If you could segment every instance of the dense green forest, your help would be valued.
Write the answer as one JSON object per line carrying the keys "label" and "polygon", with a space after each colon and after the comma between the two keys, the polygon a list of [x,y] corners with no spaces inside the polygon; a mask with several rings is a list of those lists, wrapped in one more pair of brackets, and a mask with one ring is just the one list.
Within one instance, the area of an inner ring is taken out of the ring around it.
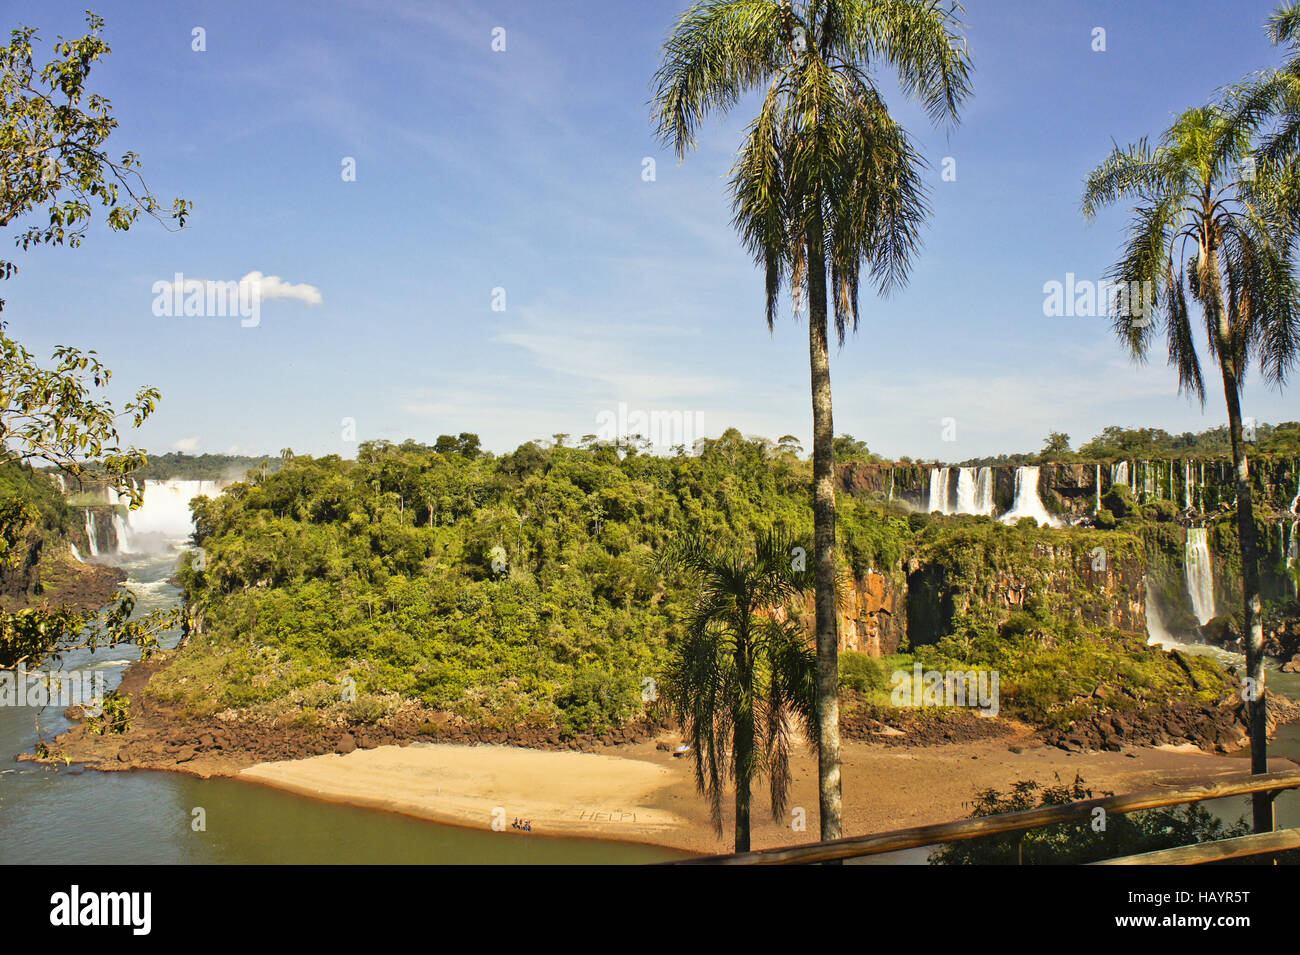
{"label": "dense green forest", "polygon": [[[1113,425],[1075,449],[1071,448],[1071,436],[1062,432],[1053,432],[1047,436],[1040,451],[984,457],[961,462],[965,466],[1011,465],[1128,460],[1227,458],[1231,452],[1227,426],[1215,427],[1198,433],[1186,432],[1176,435],[1159,428],[1132,428]],[[1300,422],[1284,422],[1276,425],[1260,423],[1245,431],[1249,455],[1300,457]]]}
{"label": "dense green forest", "polygon": [[[251,470],[274,471],[281,466],[282,456],[261,455],[255,456],[201,453],[196,455],[179,452],[169,452],[164,454],[148,455],[146,460],[130,472],[130,477],[135,480],[189,479],[194,480],[241,479]],[[91,484],[108,477],[91,464],[86,470],[85,480]],[[58,469],[52,467],[47,469],[52,473]]]}
{"label": "dense green forest", "polygon": [[[355,460],[299,456],[194,505],[199,552],[179,570],[196,624],[186,650],[150,684],[152,691],[201,712],[241,706],[278,714],[335,708],[345,684],[358,690],[348,718],[373,719],[407,699],[493,725],[560,725],[573,730],[609,725],[639,713],[648,681],[657,679],[695,597],[686,582],[656,565],[667,545],[689,531],[722,546],[746,546],[762,531],[781,530],[796,541],[811,537],[808,465],[795,451],[730,430],[692,455],[650,456],[631,448],[524,445],[498,458],[468,446],[442,452],[418,443],[366,442]],[[1104,682],[1125,683],[1135,706],[1187,696],[1208,699],[1225,691],[1224,675],[1208,662],[1195,679],[1138,635],[1099,624],[1106,600],[1086,587],[1078,571],[1100,539],[1121,559],[1147,547],[1139,527],[1168,515],[1131,509],[1115,531],[1007,526],[986,518],[936,518],[887,502],[844,494],[837,515],[845,580],[876,570],[903,590],[909,557],[939,565],[952,587],[969,589],[951,632],[910,651],[929,665],[995,666],[1003,669],[1003,710],[1047,722],[1076,715],[1075,699]],[[1052,584],[1009,620],[990,607],[998,575],[1010,570]],[[1180,545],[1153,532],[1152,547]],[[800,622],[811,608],[789,608]]]}

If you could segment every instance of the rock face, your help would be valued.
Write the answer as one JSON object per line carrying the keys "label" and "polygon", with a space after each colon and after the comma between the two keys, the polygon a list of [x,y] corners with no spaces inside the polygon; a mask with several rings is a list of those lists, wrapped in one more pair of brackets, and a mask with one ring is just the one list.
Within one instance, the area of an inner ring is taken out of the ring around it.
{"label": "rock face", "polygon": [[1133,551],[1115,547],[1101,559],[1085,540],[1059,545],[1038,541],[1029,546],[1026,552],[1008,560],[1004,554],[990,556],[987,544],[973,539],[964,549],[914,556],[907,563],[906,632],[913,646],[932,644],[974,620],[999,624],[1034,597],[1086,624],[1140,632],[1146,629],[1145,564]]}
{"label": "rock face", "polygon": [[882,656],[897,652],[904,638],[904,619],[896,614],[896,599],[888,578],[881,574],[870,572],[854,582],[854,586],[842,597],[839,627],[840,649],[865,652],[873,656]]}
{"label": "rock face", "polygon": [[[879,657],[898,652],[904,641],[906,633],[906,619],[901,610],[904,598],[896,589],[888,576],[873,571],[853,581],[852,587],[844,588],[842,581],[839,596],[838,634],[840,651],[856,651]],[[815,596],[809,592],[797,620],[807,633],[809,646],[815,646]],[[776,613],[777,620],[785,620],[784,610]]]}

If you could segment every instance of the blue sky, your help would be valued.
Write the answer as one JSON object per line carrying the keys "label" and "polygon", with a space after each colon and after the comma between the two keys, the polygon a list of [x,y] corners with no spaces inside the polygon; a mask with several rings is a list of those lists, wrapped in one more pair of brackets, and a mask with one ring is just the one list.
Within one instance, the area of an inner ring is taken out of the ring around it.
{"label": "blue sky", "polygon": [[[493,451],[556,433],[595,433],[601,412],[688,410],[709,437],[729,426],[770,437],[810,435],[806,326],[784,310],[772,337],[764,328],[762,279],[732,234],[724,179],[751,108],[703,127],[698,150],[680,164],[655,141],[646,100],[663,39],[684,1],[471,2],[98,2],[114,52],[91,79],[113,102],[121,125],[110,144],[140,153],[153,192],[193,200],[195,216],[180,234],[144,222],[124,236],[95,229],[81,248],[19,252],[20,274],[3,289],[10,332],[41,355],[60,343],[95,349],[113,370],[116,397],[143,383],[160,387],[164,402],[137,439],[148,450],[355,453],[342,422],[354,418],[357,438],[432,440],[443,432],[476,431]],[[1197,431],[1224,421],[1222,394],[1213,390],[1204,410],[1180,395],[1164,363],[1133,367],[1102,318],[1044,318],[1044,282],[1103,276],[1121,240],[1119,211],[1086,226],[1078,212],[1082,179],[1117,141],[1158,133],[1176,113],[1278,57],[1262,32],[1271,2],[969,2],[966,16],[976,91],[957,130],[934,130],[891,88],[892,104],[930,158],[933,214],[909,287],[885,301],[864,293],[860,328],[832,358],[836,433],[852,433],[880,454],[952,460],[1038,448],[1049,430],[1065,430],[1080,444],[1109,423]],[[290,296],[263,302],[255,328],[230,317],[156,317],[152,284],[175,275],[230,282],[254,270],[319,289],[319,305]],[[82,1],[30,3],[3,3],[5,25],[38,25],[45,39],[80,34]],[[1278,395],[1255,377],[1248,383],[1244,411],[1261,422],[1298,418],[1295,393]],[[940,181],[943,157],[956,159],[956,181]],[[1106,52],[1092,51],[1094,27],[1106,29]],[[206,51],[192,50],[193,28],[205,30]],[[342,178],[344,158],[355,158],[356,181]],[[655,180],[642,180],[644,158],[656,159]],[[505,311],[492,310],[493,289],[505,289]],[[496,27],[505,29],[505,51],[491,49]],[[944,441],[942,419],[955,420],[955,440]]]}

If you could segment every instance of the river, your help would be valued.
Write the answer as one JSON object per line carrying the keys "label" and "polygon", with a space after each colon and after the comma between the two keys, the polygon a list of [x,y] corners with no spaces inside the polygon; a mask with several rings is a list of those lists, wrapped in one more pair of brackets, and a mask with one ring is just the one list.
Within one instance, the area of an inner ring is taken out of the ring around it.
{"label": "river", "polygon": [[[386,812],[330,804],[231,779],[201,779],[179,773],[152,771],[99,772],[79,766],[55,767],[16,761],[17,754],[34,751],[39,732],[47,739],[69,727],[59,707],[37,708],[0,706],[0,864],[187,864],[191,863],[400,864],[581,864],[648,863],[681,857],[680,853],[651,846],[459,828]],[[159,555],[121,554],[98,558],[124,567],[141,611],[179,606],[181,592],[169,583],[179,551],[173,546]],[[107,689],[115,689],[127,665],[139,657],[133,647],[70,653],[58,665],[63,671],[95,667],[105,674]],[[205,811],[206,829],[194,832],[192,811],[199,806]],[[173,647],[180,635],[175,631],[163,643]]]}

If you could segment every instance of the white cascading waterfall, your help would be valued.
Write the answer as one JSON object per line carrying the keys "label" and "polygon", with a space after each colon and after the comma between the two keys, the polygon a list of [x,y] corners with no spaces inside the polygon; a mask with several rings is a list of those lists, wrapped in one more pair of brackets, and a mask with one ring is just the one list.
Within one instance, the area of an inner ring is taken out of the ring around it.
{"label": "white cascading waterfall", "polygon": [[84,510],[86,523],[85,525],[91,557],[96,557],[100,555],[100,550],[98,546],[97,533],[92,512],[89,508]]}
{"label": "white cascading waterfall", "polygon": [[1111,465],[1111,482],[1112,486],[1120,484],[1129,485],[1129,466],[1127,461],[1119,461]]}
{"label": "white cascading waterfall", "polygon": [[955,491],[951,489],[951,467],[932,468],[929,492],[929,511],[946,515],[963,514],[992,515],[994,511],[994,496],[993,471],[991,467],[961,467],[957,469],[957,478]]}
{"label": "white cascading waterfall", "polygon": [[1094,514],[1100,511],[1101,507],[1101,473],[1100,464],[1095,464],[1095,503]]}
{"label": "white cascading waterfall", "polygon": [[971,514],[976,512],[976,493],[975,468],[961,467],[958,474],[955,511],[959,513]]}
{"label": "white cascading waterfall", "polygon": [[[128,512],[126,521],[116,514],[113,522],[118,534],[118,553],[132,553],[165,551],[186,542],[195,529],[189,512],[192,499],[202,496],[217,496],[230,481],[169,479],[164,481],[148,480],[143,482],[141,507]],[[120,503],[128,504],[128,498],[121,496]]]}
{"label": "white cascading waterfall", "polygon": [[[1287,558],[1287,567],[1294,575],[1294,569],[1300,561],[1300,518],[1291,524],[1289,535],[1289,543],[1286,550]],[[1293,589],[1300,595],[1300,583],[1293,578]]]}
{"label": "white cascading waterfall", "polygon": [[71,552],[74,559],[79,563],[85,563],[75,543],[70,543]]}
{"label": "white cascading waterfall", "polygon": [[948,490],[950,467],[931,468],[929,494],[928,511],[933,512],[937,511],[943,514],[950,513],[948,502]]}
{"label": "white cascading waterfall", "polygon": [[126,520],[118,513],[114,513],[112,520],[113,529],[116,540],[116,553],[121,554],[133,552],[130,539],[130,532]]}
{"label": "white cascading waterfall", "polygon": [[1024,517],[1032,517],[1042,526],[1060,527],[1060,522],[1048,513],[1039,496],[1038,489],[1040,468],[1036,466],[1020,466],[1015,471],[1015,496],[1012,508],[1000,518],[1001,522],[1012,524]]}
{"label": "white cascading waterfall", "polygon": [[887,500],[892,502],[894,495],[894,468],[891,466],[889,473],[889,487]]}
{"label": "white cascading waterfall", "polygon": [[1195,616],[1202,625],[1208,622],[1215,616],[1215,608],[1212,565],[1208,544],[1207,530],[1203,528],[1188,528],[1185,550],[1185,577]]}
{"label": "white cascading waterfall", "polygon": [[975,513],[992,516],[995,510],[993,468],[985,466],[979,469],[976,481],[975,504]]}

